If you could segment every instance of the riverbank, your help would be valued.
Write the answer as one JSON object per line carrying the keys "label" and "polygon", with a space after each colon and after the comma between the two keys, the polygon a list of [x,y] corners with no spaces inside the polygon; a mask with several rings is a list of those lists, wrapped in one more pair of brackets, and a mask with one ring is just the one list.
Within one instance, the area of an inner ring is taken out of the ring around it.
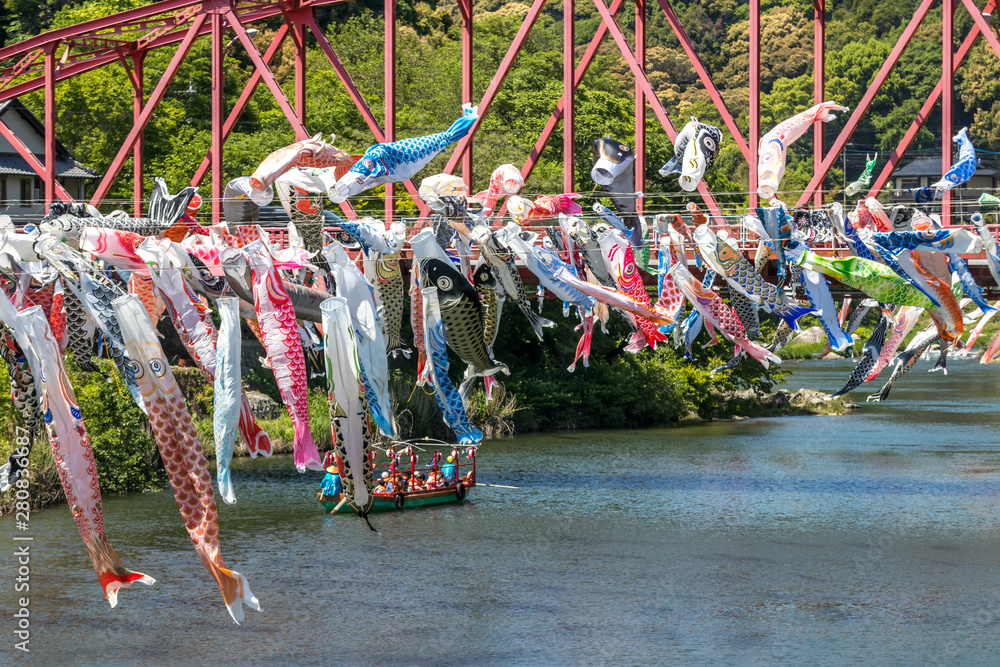
{"label": "riverbank", "polygon": [[[163,490],[167,483],[156,445],[144,416],[118,386],[101,375],[70,372],[88,429],[103,495]],[[833,399],[821,392],[808,390],[763,392],[750,389],[722,391],[712,388],[705,397],[674,419],[657,426],[728,419],[737,420],[760,417],[846,414],[853,405],[842,399]],[[425,436],[449,441],[452,437],[440,415],[434,396],[397,378],[389,387],[402,440]],[[484,432],[487,440],[511,437],[516,431],[515,418],[521,409],[517,398],[498,383],[488,404],[481,389],[473,393],[469,408],[470,421]],[[212,387],[196,369],[177,367],[172,370],[184,395],[207,458],[215,459],[215,444],[212,417]],[[32,447],[29,469],[32,510],[65,500],[51,452],[44,434]],[[262,392],[250,391],[248,395],[260,427],[269,435],[274,455],[293,453],[294,429],[285,407]],[[319,451],[332,449],[332,434],[326,392],[315,387],[309,394],[310,427]],[[13,495],[10,491],[0,499],[0,517],[13,511]],[[0,410],[0,416],[10,425],[20,422],[10,403]],[[240,438],[233,453],[238,458],[250,455]],[[111,365],[101,360],[101,370],[111,378]],[[5,462],[11,447],[0,447],[0,456]],[[576,430],[571,427],[544,431]]]}

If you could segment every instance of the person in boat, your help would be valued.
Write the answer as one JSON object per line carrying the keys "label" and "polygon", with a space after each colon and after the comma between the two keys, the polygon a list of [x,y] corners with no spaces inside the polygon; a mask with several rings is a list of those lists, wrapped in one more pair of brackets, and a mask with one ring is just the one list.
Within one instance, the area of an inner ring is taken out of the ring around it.
{"label": "person in boat", "polygon": [[389,481],[389,473],[384,471],[378,480],[373,490],[374,493],[387,493],[386,489],[387,485],[391,487],[391,483]]}
{"label": "person in boat", "polygon": [[441,477],[442,475],[444,485],[451,485],[456,483],[456,467],[453,456],[448,456],[445,465],[442,466],[441,471]]}
{"label": "person in boat", "polygon": [[422,491],[428,489],[426,475],[421,472],[416,472],[411,481],[411,491]]}
{"label": "person in boat", "polygon": [[328,497],[335,497],[343,492],[342,481],[336,465],[331,465],[326,468],[326,474],[321,482],[321,492]]}

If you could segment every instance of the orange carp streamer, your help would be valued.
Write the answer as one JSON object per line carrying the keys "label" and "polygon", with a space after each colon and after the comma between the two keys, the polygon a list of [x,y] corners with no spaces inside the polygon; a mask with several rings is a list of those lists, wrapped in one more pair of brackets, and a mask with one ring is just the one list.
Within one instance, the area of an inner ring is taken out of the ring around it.
{"label": "orange carp streamer", "polygon": [[220,552],[217,508],[207,461],[188,409],[146,313],[136,296],[129,295],[114,299],[113,304],[161,456],[184,522],[201,560],[221,589],[226,606],[233,620],[238,623],[244,619],[243,604],[260,612],[259,603],[250,590],[246,577],[226,567]]}

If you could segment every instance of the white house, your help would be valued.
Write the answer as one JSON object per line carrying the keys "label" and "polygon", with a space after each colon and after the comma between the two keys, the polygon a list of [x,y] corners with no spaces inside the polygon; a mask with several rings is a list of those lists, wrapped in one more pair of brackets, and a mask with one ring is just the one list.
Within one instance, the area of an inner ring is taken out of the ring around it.
{"label": "white house", "polygon": [[[892,175],[894,189],[893,196],[894,201],[900,203],[913,204],[913,196],[909,189],[931,185],[941,179],[942,171],[941,157],[916,159],[894,171]],[[966,216],[980,209],[978,200],[983,192],[993,194],[998,185],[998,172],[981,163],[969,181],[952,190],[953,204],[952,209],[954,214]]]}
{"label": "white house", "polygon": [[[15,224],[22,225],[29,222],[37,222],[45,213],[45,193],[43,180],[31,168],[26,161],[4,137],[0,134],[0,214],[9,215]],[[0,118],[21,140],[40,162],[45,163],[44,136],[44,125],[17,98],[0,103]],[[87,181],[98,179],[99,174],[81,164],[57,140],[56,145],[56,174],[58,182],[78,201],[85,201]]]}

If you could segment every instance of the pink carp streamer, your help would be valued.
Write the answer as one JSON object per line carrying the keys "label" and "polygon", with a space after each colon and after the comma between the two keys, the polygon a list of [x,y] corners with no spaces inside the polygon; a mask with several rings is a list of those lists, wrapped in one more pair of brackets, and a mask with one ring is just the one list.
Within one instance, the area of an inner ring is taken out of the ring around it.
{"label": "pink carp streamer", "polygon": [[165,468],[187,529],[202,562],[220,587],[226,607],[236,624],[244,619],[243,604],[258,611],[260,607],[243,575],[226,567],[220,552],[217,508],[207,461],[188,409],[153,329],[137,297],[130,295],[116,298],[113,303],[135,374]]}
{"label": "pink carp streamer", "polygon": [[524,179],[519,169],[514,164],[504,164],[493,171],[489,182],[488,189],[471,196],[467,197],[468,201],[482,204],[481,214],[487,216],[491,215],[502,197],[513,195],[517,195],[524,186]]}
{"label": "pink carp streamer", "polygon": [[138,271],[145,275],[146,267],[134,252],[136,247],[145,241],[147,237],[128,231],[101,227],[87,227],[81,230],[80,243],[80,249],[93,254],[99,259],[117,267],[130,271]]}
{"label": "pink carp streamer", "polygon": [[112,608],[116,606],[118,590],[129,586],[136,581],[150,586],[156,581],[147,575],[125,569],[105,535],[101,492],[96,466],[85,423],[72,387],[55,337],[40,308],[32,307],[19,314],[21,338],[29,333],[29,340],[18,341],[23,345],[33,345],[42,369],[31,369],[42,377],[42,413],[54,460],[67,501],[105,595]]}
{"label": "pink carp streamer", "polygon": [[573,215],[578,215],[582,213],[582,208],[573,200],[581,196],[577,193],[554,195],[543,195],[536,198],[534,202],[515,195],[510,196],[507,201],[508,212],[512,220],[518,224],[531,223],[546,219],[557,218],[560,214]]}
{"label": "pink carp streamer", "polygon": [[[682,312],[684,301],[684,295],[672,277],[664,272],[662,284],[658,300],[654,307],[654,311],[661,313],[665,316],[676,321]],[[672,266],[674,260],[669,237],[665,237],[660,240],[661,270],[665,272]]]}
{"label": "pink carp streamer", "polygon": [[[997,314],[998,310],[990,310],[981,316],[975,327],[970,333],[962,351],[962,356],[967,356],[976,340],[978,339],[987,323]],[[995,309],[1000,307],[1000,300],[993,304]]]}
{"label": "pink carp streamer", "polygon": [[892,329],[882,348],[880,355],[874,367],[865,380],[867,382],[874,380],[895,356],[899,346],[916,323],[923,309],[910,306],[901,306],[895,316]]}
{"label": "pink carp streamer", "polygon": [[629,312],[637,316],[637,320],[643,319],[648,320],[656,326],[673,324],[677,321],[665,313],[657,312],[647,296],[645,303],[632,295],[610,288],[580,280],[566,268],[559,268],[555,274],[555,278],[564,282],[597,300],[621,310]]}
{"label": "pink carp streamer", "polygon": [[677,284],[693,307],[703,316],[706,326],[710,325],[721,331],[725,337],[735,344],[734,357],[738,356],[742,349],[768,369],[770,363],[780,363],[781,359],[758,344],[746,338],[743,325],[729,306],[713,291],[702,286],[681,263],[671,266],[670,272]]}
{"label": "pink carp streamer", "polygon": [[589,367],[589,362],[594,324],[594,320],[593,309],[582,316],[581,324],[574,329],[576,331],[584,330],[577,345],[573,362],[567,369],[570,372],[575,372],[577,362],[582,359],[584,367]]}
{"label": "pink carp streamer", "polygon": [[323,470],[322,461],[311,433],[309,422],[307,380],[304,355],[293,305],[267,250],[259,240],[243,248],[249,255],[253,281],[253,293],[259,329],[280,393],[293,423],[294,431],[294,464],[301,473],[307,469]]}
{"label": "pink carp streamer", "polygon": [[759,158],[756,167],[758,175],[758,195],[767,201],[775,196],[785,171],[788,146],[804,134],[806,130],[816,122],[828,122],[835,118],[833,111],[847,111],[847,108],[830,101],[826,101],[781,122],[764,135],[759,142]]}
{"label": "pink carp streamer", "polygon": [[1000,330],[994,336],[980,359],[980,364],[986,364],[991,363],[993,359],[1000,349]]}

